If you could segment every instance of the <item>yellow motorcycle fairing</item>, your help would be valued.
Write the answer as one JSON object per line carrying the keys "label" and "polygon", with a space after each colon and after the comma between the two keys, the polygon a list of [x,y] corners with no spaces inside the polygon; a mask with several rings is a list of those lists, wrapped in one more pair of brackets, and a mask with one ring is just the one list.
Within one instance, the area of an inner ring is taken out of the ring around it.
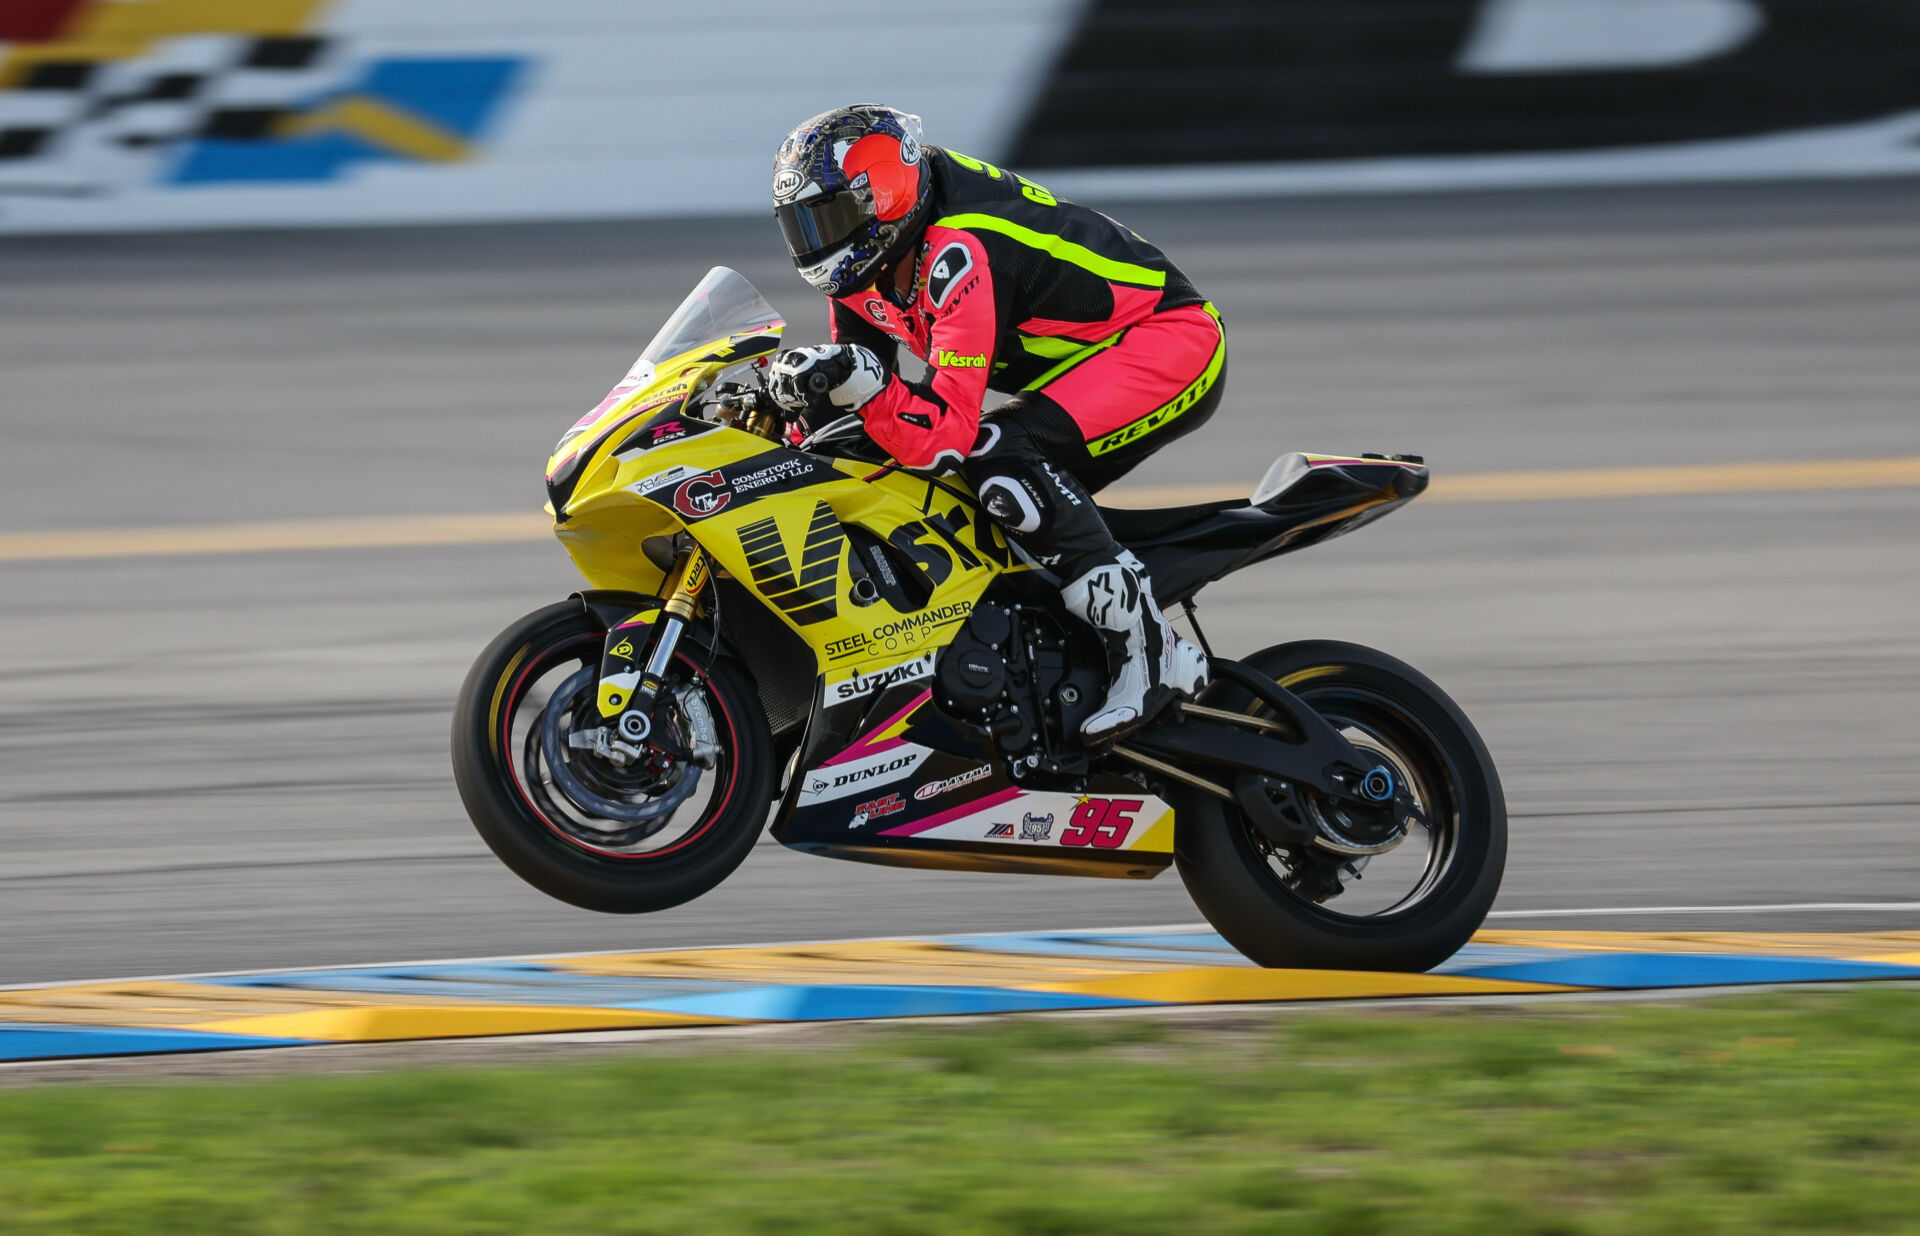
{"label": "yellow motorcycle fairing", "polygon": [[[963,620],[996,574],[1019,568],[1005,539],[974,505],[964,485],[895,471],[867,479],[874,465],[812,454],[688,413],[687,408],[723,371],[777,349],[778,332],[709,341],[655,366],[652,377],[611,398],[564,437],[547,469],[557,537],[593,588],[649,594],[659,591],[666,573],[643,549],[648,539],[688,532],[719,574],[737,580],[762,599],[814,652],[819,673],[865,670],[922,654],[942,643],[941,632]],[[925,606],[899,609],[885,597],[856,604],[847,525],[862,527],[915,562],[933,588]]]}

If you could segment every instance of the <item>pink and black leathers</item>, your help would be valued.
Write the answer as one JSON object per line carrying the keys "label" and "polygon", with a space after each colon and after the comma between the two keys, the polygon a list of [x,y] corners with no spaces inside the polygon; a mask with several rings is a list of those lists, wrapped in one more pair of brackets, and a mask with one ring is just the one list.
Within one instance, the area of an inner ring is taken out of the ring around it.
{"label": "pink and black leathers", "polygon": [[[1223,391],[1225,344],[1219,317],[1183,273],[1155,247],[1100,212],[1061,200],[1011,172],[928,146],[933,201],[921,242],[872,288],[835,298],[831,317],[834,341],[865,346],[891,371],[901,345],[927,363],[927,380],[910,383],[896,374],[860,411],[870,435],[905,467],[927,470],[962,467],[990,512],[1027,551],[1069,581],[1121,554],[1089,496],[1171,441],[1200,427],[1214,411]],[[1014,395],[983,417],[981,410],[990,388]]]}

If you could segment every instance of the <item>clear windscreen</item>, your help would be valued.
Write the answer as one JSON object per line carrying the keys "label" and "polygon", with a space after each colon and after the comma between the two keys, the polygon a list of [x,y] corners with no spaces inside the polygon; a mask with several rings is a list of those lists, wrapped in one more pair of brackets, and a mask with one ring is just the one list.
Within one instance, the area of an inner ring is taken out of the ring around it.
{"label": "clear windscreen", "polygon": [[744,277],[729,268],[716,266],[701,280],[642,352],[639,360],[655,364],[706,344],[733,336],[773,331],[784,325],[782,318]]}

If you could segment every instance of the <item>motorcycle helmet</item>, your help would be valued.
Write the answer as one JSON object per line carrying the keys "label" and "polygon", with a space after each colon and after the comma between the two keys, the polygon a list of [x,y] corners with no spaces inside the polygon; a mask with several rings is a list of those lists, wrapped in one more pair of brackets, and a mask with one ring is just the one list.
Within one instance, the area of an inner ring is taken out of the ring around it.
{"label": "motorcycle helmet", "polygon": [[920,118],[881,105],[861,104],[828,111],[797,126],[778,148],[772,183],[775,214],[789,251],[802,277],[827,296],[843,296],[871,285],[880,270],[898,260],[914,242],[923,224],[931,193],[931,171],[922,153]]}

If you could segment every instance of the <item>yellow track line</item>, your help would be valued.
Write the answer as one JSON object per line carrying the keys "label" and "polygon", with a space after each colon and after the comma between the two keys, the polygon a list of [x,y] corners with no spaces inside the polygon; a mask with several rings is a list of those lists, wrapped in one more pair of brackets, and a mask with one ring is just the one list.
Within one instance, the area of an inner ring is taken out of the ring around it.
{"label": "yellow track line", "polygon": [[[551,535],[551,521],[541,512],[414,516],[370,516],[207,525],[0,533],[0,562],[470,545],[543,540]],[[1879,459],[1766,462],[1456,474],[1437,473],[1423,503],[1483,503],[1670,496],[1717,493],[1762,493],[1920,486],[1920,455]],[[1102,496],[1112,505],[1134,507],[1176,505],[1244,497],[1244,484],[1123,487]]]}
{"label": "yellow track line", "polygon": [[[1920,456],[1872,459],[1765,462],[1452,474],[1436,472],[1420,503],[1476,503],[1671,496],[1713,493],[1795,492],[1920,485]],[[1107,505],[1145,507],[1214,501],[1246,496],[1245,486],[1216,484],[1119,488],[1101,496]]]}
{"label": "yellow track line", "polygon": [[164,526],[0,534],[0,562],[405,547],[452,546],[546,539],[552,536],[552,519],[541,511],[458,515],[351,517],[208,525]]}

